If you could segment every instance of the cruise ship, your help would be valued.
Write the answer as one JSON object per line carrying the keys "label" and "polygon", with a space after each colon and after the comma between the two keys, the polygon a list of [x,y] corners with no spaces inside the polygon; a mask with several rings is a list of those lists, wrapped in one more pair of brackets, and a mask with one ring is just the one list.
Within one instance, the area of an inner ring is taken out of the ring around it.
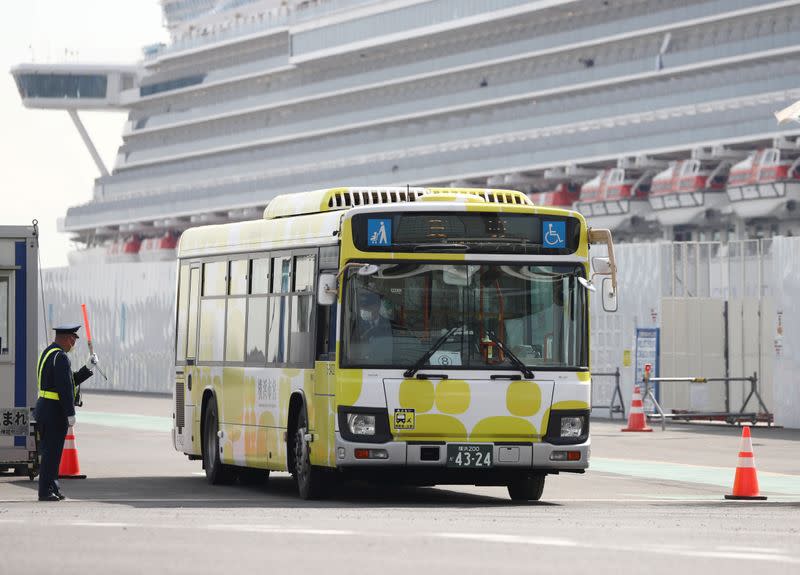
{"label": "cruise ship", "polygon": [[[102,247],[108,258],[131,259],[174,250],[175,238],[190,225],[256,218],[276,194],[341,185],[460,185],[515,188],[533,194],[538,203],[575,206],[589,218],[624,238],[711,239],[796,233],[800,192],[798,124],[779,125],[772,114],[800,98],[800,1],[749,0],[161,0],[172,42],[145,47],[142,62],[122,65],[19,65],[13,72],[25,107],[62,109],[70,113],[99,169],[91,202],[68,209],[60,229],[88,247]],[[100,109],[126,110],[129,115],[113,168],[103,166],[77,113]]]}
{"label": "cruise ship", "polygon": [[[145,47],[140,62],[109,64],[19,64],[12,71],[25,107],[62,110],[70,114],[98,168],[91,201],[70,207],[58,227],[86,248],[72,254],[72,263],[129,262],[149,274],[136,304],[97,296],[116,344],[127,342],[134,322],[155,341],[132,362],[157,364],[157,369],[116,379],[137,390],[169,390],[171,326],[154,327],[141,310],[171,309],[173,296],[155,295],[154,287],[174,282],[174,248],[181,233],[191,226],[258,218],[276,195],[335,186],[462,186],[524,190],[537,204],[574,207],[596,227],[608,227],[631,247],[620,246],[622,290],[633,288],[617,319],[592,319],[598,335],[591,355],[597,369],[622,367],[622,352],[637,327],[662,324],[667,315],[661,297],[770,297],[779,284],[746,266],[751,257],[770,258],[768,239],[800,235],[800,123],[776,121],[775,113],[800,99],[800,0],[160,0],[171,41]],[[79,114],[98,110],[127,111],[123,140],[113,166],[104,165]],[[769,351],[776,313],[789,326],[788,308],[777,299],[764,309],[763,349]],[[65,281],[73,292],[80,288],[63,269],[44,281],[54,291]],[[131,289],[143,274],[119,266],[120,289]],[[685,245],[655,242],[705,242],[710,248],[690,256]],[[637,366],[623,366],[625,403]],[[756,239],[758,249],[728,247]],[[764,363],[759,355],[757,371],[771,380]],[[800,412],[782,416],[800,426]],[[741,267],[727,265],[741,254]],[[745,359],[736,372],[751,369]]]}

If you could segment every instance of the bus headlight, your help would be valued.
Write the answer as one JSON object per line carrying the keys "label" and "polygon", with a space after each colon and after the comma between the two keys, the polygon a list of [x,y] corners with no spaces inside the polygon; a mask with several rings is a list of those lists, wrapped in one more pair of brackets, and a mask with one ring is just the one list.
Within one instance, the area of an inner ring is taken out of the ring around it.
{"label": "bus headlight", "polygon": [[583,424],[583,417],[580,416],[561,417],[560,433],[560,437],[565,438],[576,438],[582,436]]}
{"label": "bus headlight", "polygon": [[586,442],[589,436],[589,410],[553,410],[551,412],[544,440],[549,443],[559,445],[578,444]]}
{"label": "bus headlight", "polygon": [[376,428],[376,420],[375,415],[362,414],[358,413],[347,413],[347,422],[350,432],[355,435],[361,435],[374,436]]}

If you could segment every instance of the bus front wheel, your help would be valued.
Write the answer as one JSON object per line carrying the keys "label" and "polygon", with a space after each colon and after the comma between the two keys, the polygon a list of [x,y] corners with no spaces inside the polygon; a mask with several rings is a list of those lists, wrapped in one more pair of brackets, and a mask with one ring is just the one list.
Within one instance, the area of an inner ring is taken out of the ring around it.
{"label": "bus front wheel", "polygon": [[308,425],[305,411],[302,407],[297,416],[293,444],[294,468],[292,472],[301,498],[305,500],[319,498],[322,494],[322,484],[323,478],[321,472],[313,467],[310,462],[309,447],[305,437],[308,432]]}
{"label": "bus front wheel", "polygon": [[510,483],[507,487],[509,495],[512,501],[539,501],[542,495],[545,481],[545,474],[536,474]]}
{"label": "bus front wheel", "polygon": [[235,478],[233,471],[228,465],[224,465],[221,461],[218,431],[219,431],[219,422],[216,401],[212,398],[208,403],[204,414],[203,441],[203,461],[207,482],[213,485],[230,484]]}

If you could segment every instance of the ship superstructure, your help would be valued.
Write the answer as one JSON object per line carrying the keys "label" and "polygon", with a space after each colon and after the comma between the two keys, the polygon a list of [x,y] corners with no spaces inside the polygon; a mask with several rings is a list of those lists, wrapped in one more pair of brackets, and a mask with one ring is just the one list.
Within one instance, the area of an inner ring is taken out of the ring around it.
{"label": "ship superstructure", "polygon": [[[275,195],[336,185],[462,185],[511,188],[533,193],[553,190],[552,173],[565,174],[558,184],[576,189],[608,173],[635,187],[635,201],[614,197],[576,200],[591,220],[595,215],[623,237],[719,237],[785,233],[800,229],[792,198],[778,199],[768,215],[750,219],[738,196],[705,217],[696,204],[672,208],[668,223],[648,201],[653,178],[674,163],[702,157],[704,171],[717,175],[761,149],[782,149],[783,159],[800,154],[798,123],[778,125],[772,113],[800,99],[800,1],[728,0],[481,0],[162,0],[164,19],[172,38],[170,44],[149,46],[136,66],[20,65],[13,72],[26,107],[69,109],[100,170],[90,203],[70,208],[61,227],[88,246],[112,245],[125,254],[125,242],[171,238],[192,225],[256,218]],[[104,167],[81,123],[78,110],[120,108],[129,114],[114,167]],[[800,180],[797,163],[791,164],[787,180]]]}

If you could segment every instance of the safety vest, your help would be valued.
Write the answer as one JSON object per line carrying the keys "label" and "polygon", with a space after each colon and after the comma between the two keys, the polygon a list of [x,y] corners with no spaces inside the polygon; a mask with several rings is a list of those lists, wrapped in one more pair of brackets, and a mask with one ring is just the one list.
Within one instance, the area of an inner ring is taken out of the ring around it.
{"label": "safety vest", "polygon": [[37,377],[38,385],[38,396],[42,398],[59,401],[60,399],[58,392],[50,391],[43,391],[41,387],[41,377],[44,366],[48,358],[54,353],[61,351],[61,348],[54,348],[45,353],[39,364]]}

